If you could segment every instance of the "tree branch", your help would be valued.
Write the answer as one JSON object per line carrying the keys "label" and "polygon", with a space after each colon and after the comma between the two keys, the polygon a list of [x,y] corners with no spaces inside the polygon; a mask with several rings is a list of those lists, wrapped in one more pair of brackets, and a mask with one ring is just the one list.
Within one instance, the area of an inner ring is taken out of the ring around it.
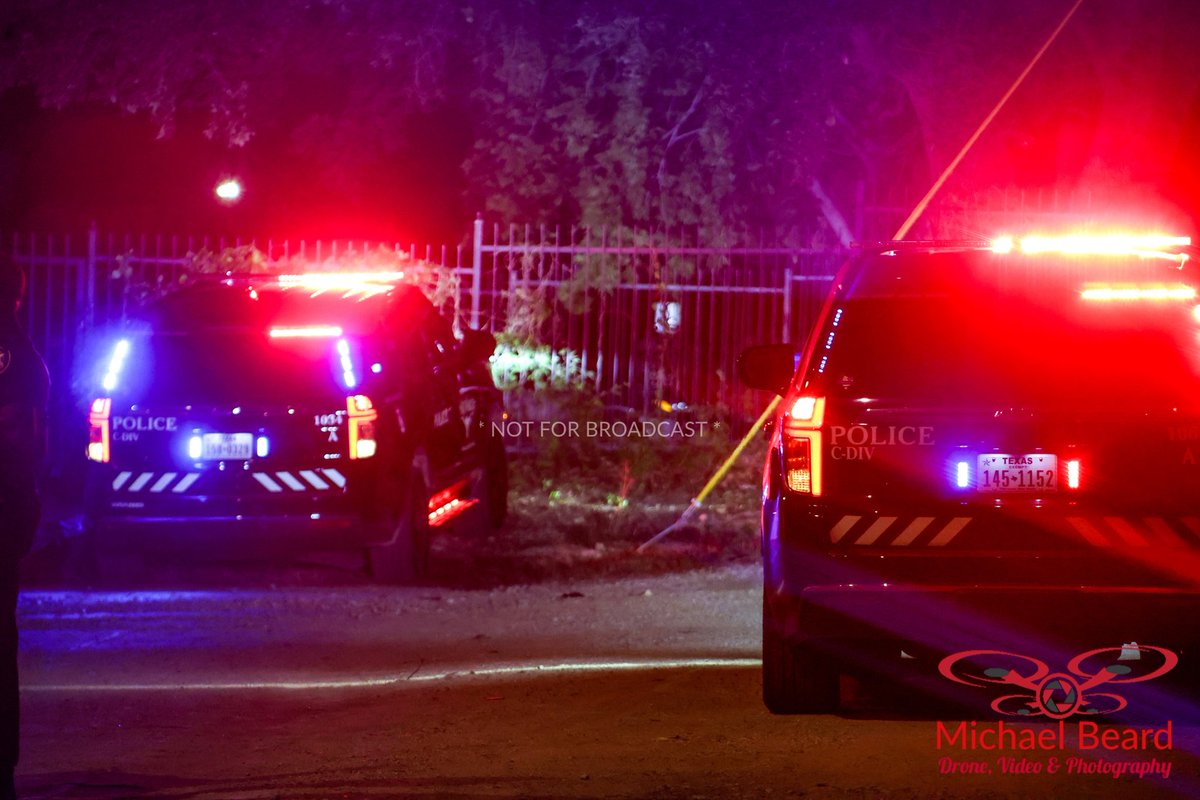
{"label": "tree branch", "polygon": [[848,247],[852,244],[854,237],[845,218],[837,208],[817,178],[813,177],[810,181],[809,190],[817,200],[823,216],[837,235],[842,245]]}

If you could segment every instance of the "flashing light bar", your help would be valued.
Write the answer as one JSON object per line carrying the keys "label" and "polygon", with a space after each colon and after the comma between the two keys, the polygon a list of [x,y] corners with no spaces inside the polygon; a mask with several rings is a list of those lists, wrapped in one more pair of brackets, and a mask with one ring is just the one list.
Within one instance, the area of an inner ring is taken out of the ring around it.
{"label": "flashing light bar", "polygon": [[346,339],[339,339],[336,347],[339,357],[343,380],[344,384],[347,389],[352,389],[356,387],[358,382],[354,369],[353,361],[351,357],[350,346]]}
{"label": "flashing light bar", "polygon": [[116,388],[120,374],[131,348],[128,339],[122,339],[117,344],[109,363],[107,371],[102,381],[102,386],[106,391],[111,392]]}
{"label": "flashing light bar", "polygon": [[274,327],[269,330],[269,338],[337,338],[343,336],[343,328],[336,326],[302,326],[298,327]]}
{"label": "flashing light bar", "polygon": [[315,294],[328,291],[340,291],[349,294],[362,294],[367,296],[389,292],[395,283],[404,279],[405,272],[381,272],[377,273],[310,273],[279,276],[278,282],[281,287],[307,289]]}
{"label": "flashing light bar", "polygon": [[1006,254],[1017,250],[1028,255],[1051,253],[1071,255],[1098,255],[1131,256],[1177,260],[1184,256],[1177,251],[1192,244],[1191,238],[1156,234],[1136,235],[1120,234],[1098,235],[1041,236],[1037,235],[1018,238],[1007,236],[998,237],[992,241],[991,248],[995,253]]}
{"label": "flashing light bar", "polygon": [[1157,285],[1153,286],[1120,285],[1118,286],[1094,286],[1086,288],[1082,291],[1082,299],[1094,301],[1182,301],[1195,300],[1197,296],[1196,288],[1184,285],[1168,286]]}

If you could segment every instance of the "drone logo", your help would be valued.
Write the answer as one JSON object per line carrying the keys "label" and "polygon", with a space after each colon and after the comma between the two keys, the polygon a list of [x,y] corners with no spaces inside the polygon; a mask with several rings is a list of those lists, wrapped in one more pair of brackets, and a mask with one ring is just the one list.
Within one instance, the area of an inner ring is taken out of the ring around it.
{"label": "drone logo", "polygon": [[1099,687],[1148,681],[1165,675],[1178,664],[1178,656],[1170,650],[1133,643],[1118,647],[1103,648],[1080,653],[1067,664],[1067,672],[1051,673],[1047,664],[1033,657],[993,650],[962,651],[946,657],[939,663],[939,671],[945,677],[956,682],[975,687],[1001,686],[1015,688],[1017,692],[996,698],[990,706],[997,713],[1008,716],[1031,717],[1043,716],[1059,720],[1075,715],[1111,714],[1127,707],[1127,700],[1117,693],[1093,691]]}

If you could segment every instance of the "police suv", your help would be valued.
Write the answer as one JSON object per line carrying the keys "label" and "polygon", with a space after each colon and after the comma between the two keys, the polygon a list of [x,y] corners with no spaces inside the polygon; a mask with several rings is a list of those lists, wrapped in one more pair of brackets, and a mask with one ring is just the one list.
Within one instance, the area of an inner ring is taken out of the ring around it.
{"label": "police suv", "polygon": [[496,342],[487,332],[467,331],[461,341],[423,293],[397,275],[322,274],[217,281],[180,290],[151,305],[100,361],[88,417],[86,519],[99,559],[166,549],[263,555],[352,548],[366,552],[376,579],[402,582],[422,575],[427,567],[431,531],[460,515],[498,527],[506,514],[507,476],[503,442],[491,432],[503,409],[486,364]]}
{"label": "police suv", "polygon": [[913,669],[932,675],[951,653],[974,650],[1028,656],[1063,669],[1073,655],[1106,646],[1138,655],[1138,643],[1172,650],[1182,667],[1194,663],[1200,590],[1200,287],[1187,238],[1107,235],[1011,238],[980,244],[894,243],[860,251],[842,268],[804,351],[796,357],[791,346],[762,346],[744,352],[738,368],[745,383],[784,395],[771,429],[762,505],[762,546],[764,562],[763,685],[765,704],[776,713],[826,711],[838,705],[838,674],[860,670],[878,675]]}

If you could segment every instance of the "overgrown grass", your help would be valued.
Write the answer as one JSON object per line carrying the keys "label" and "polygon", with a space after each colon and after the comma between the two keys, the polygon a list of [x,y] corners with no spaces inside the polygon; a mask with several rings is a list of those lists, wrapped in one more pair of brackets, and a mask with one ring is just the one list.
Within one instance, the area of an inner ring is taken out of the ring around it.
{"label": "overgrown grass", "polygon": [[498,537],[531,558],[562,562],[558,570],[622,571],[696,566],[757,557],[761,472],[766,440],[760,432],[692,520],[653,548],[635,556],[633,549],[676,521],[696,495],[734,449],[741,437],[720,414],[699,412],[673,413],[638,421],[681,427],[659,429],[692,435],[651,436],[585,436],[586,424],[602,410],[585,403],[572,408],[569,400],[559,404],[558,416],[580,423],[581,436],[558,436],[537,434],[510,443],[510,520]]}

